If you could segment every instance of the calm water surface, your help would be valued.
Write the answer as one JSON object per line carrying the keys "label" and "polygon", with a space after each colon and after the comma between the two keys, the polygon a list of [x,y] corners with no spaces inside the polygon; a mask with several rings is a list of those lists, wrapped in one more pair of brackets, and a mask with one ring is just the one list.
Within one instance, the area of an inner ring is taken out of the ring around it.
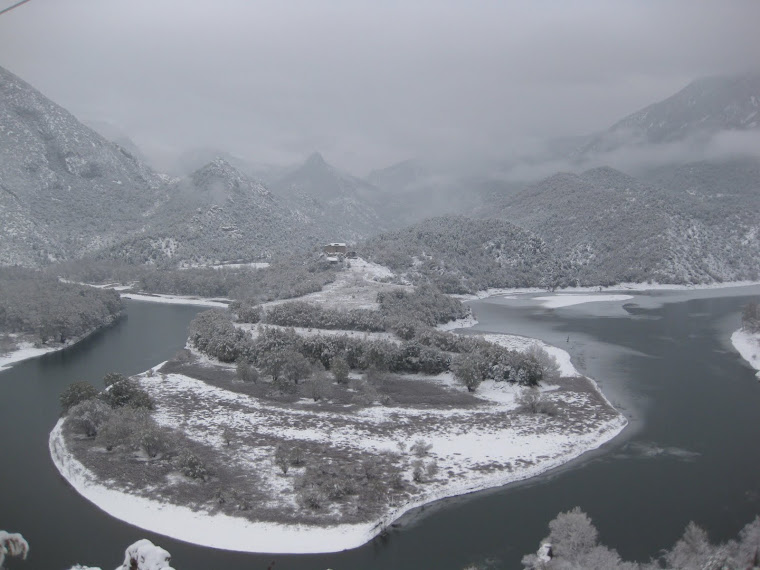
{"label": "calm water surface", "polygon": [[128,301],[127,318],[67,351],[27,361],[0,374],[0,529],[22,532],[31,545],[31,556],[25,564],[14,560],[9,568],[64,569],[77,562],[111,568],[120,564],[124,547],[145,536],[170,551],[177,570],[229,570],[282,569],[460,569],[471,562],[489,562],[493,568],[518,568],[521,555],[535,550],[555,513],[580,505],[600,528],[602,540],[628,559],[646,560],[677,539],[690,519],[705,527],[714,541],[730,538],[760,511],[760,456],[757,441],[760,431],[760,386],[751,370],[730,347],[728,336],[738,327],[740,307],[760,293],[759,286],[704,296],[668,293],[641,295],[626,303],[600,303],[552,311],[527,306],[519,300],[491,299],[472,303],[480,323],[475,330],[514,333],[537,337],[570,350],[577,367],[598,380],[607,395],[632,418],[632,425],[618,440],[566,467],[529,482],[437,503],[407,518],[387,536],[353,551],[329,555],[254,555],[201,548],[153,534],[115,520],[79,496],[59,476],[48,456],[47,437],[59,414],[58,395],[72,381],[87,380],[97,384],[106,372],[138,373],[170,357],[185,344],[187,326],[199,308]]}

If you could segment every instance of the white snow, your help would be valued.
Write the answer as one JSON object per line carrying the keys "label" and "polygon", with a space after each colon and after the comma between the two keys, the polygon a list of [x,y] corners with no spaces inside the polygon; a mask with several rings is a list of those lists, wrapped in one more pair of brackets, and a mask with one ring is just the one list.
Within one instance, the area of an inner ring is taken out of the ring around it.
{"label": "white snow", "polygon": [[[171,558],[170,554],[164,549],[154,545],[152,542],[146,539],[142,539],[129,546],[125,552],[125,558],[121,567],[115,570],[173,570],[169,565]],[[137,565],[135,569],[134,565],[135,561]]]}
{"label": "white snow", "polygon": [[757,371],[756,375],[760,380],[760,333],[751,333],[741,329],[734,332],[731,337],[732,344],[742,357]]}
{"label": "white snow", "polygon": [[560,308],[585,303],[596,302],[623,301],[633,299],[632,295],[592,295],[570,294],[559,294],[549,296],[533,297],[533,301],[540,301],[542,306],[546,308]]}
{"label": "white snow", "polygon": [[171,304],[194,305],[198,306],[227,308],[229,300],[203,298],[194,296],[169,295],[159,294],[153,294],[121,293],[121,297],[126,299],[158,303]]}

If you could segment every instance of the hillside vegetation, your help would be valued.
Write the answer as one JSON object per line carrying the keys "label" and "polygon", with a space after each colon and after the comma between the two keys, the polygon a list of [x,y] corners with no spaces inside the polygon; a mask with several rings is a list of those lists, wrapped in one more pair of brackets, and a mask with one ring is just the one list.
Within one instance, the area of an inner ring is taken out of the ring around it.
{"label": "hillside vegetation", "polygon": [[427,220],[400,230],[379,235],[364,242],[359,249],[363,255],[375,262],[388,267],[415,283],[432,282],[446,293],[467,293],[492,287],[511,287],[534,286],[545,282],[553,262],[551,251],[544,242],[533,234],[505,221],[492,219],[482,220],[458,216],[449,216]]}
{"label": "hillside vegetation", "polygon": [[32,335],[37,342],[64,342],[87,334],[100,327],[113,321],[122,312],[122,303],[117,293],[111,290],[102,290],[80,285],[61,282],[54,278],[44,276],[38,271],[16,268],[0,268],[0,334]]}

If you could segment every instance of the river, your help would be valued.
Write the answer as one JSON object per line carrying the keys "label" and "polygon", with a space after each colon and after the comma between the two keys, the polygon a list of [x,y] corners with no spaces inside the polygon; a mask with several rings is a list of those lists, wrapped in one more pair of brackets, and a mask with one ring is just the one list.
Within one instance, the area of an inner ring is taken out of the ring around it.
{"label": "river", "polygon": [[740,307],[760,293],[760,286],[714,292],[634,294],[633,301],[590,304],[550,311],[512,299],[493,298],[471,303],[480,322],[474,330],[516,333],[540,338],[569,350],[577,367],[599,381],[604,391],[632,420],[630,429],[607,446],[564,467],[528,482],[436,503],[404,519],[389,535],[353,551],[328,555],[254,555],[201,548],[141,530],[109,517],[75,493],[58,474],[48,455],[47,437],[59,414],[58,395],[72,381],[87,380],[99,385],[105,372],[137,373],[168,358],[184,345],[187,326],[199,308],[128,301],[126,318],[69,349],[22,363],[0,373],[0,529],[24,534],[32,549],[27,563],[11,560],[9,568],[64,569],[77,562],[109,569],[120,564],[125,547],[144,536],[170,551],[177,570],[226,570],[277,569],[460,569],[471,563],[486,563],[491,568],[518,568],[522,555],[535,550],[556,513],[579,505],[594,519],[603,541],[627,559],[646,560],[677,539],[690,519],[707,529],[713,541],[731,538],[760,511],[760,460],[756,438],[760,431],[760,387],[753,372],[730,347],[729,336],[738,327]]}

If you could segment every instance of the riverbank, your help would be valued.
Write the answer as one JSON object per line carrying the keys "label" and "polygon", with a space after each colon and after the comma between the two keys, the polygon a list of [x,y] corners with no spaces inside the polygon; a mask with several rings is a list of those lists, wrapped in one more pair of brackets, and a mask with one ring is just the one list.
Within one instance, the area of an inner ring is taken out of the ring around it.
{"label": "riverbank", "polygon": [[16,347],[0,355],[0,371],[4,370],[19,362],[29,359],[34,358],[69,348],[75,345],[103,328],[112,325],[120,316],[120,315],[115,318],[81,336],[70,339],[63,343],[58,343],[53,346],[39,346],[38,343],[29,340],[34,335],[28,335],[14,334],[8,336],[13,339]]}
{"label": "riverbank", "polygon": [[[252,504],[268,503],[269,511],[282,513],[283,520],[254,520],[272,515],[264,511],[224,513],[210,504],[178,505],[156,500],[155,496],[171,496],[175,490],[160,488],[164,483],[157,481],[150,493],[142,495],[97,475],[74,456],[64,437],[64,420],[57,424],[50,437],[50,453],[60,473],[82,495],[113,516],[140,527],[192,543],[229,550],[276,553],[305,553],[334,552],[361,546],[383,532],[394,521],[410,510],[440,499],[491,488],[530,478],[562,465],[614,438],[626,425],[626,420],[611,407],[594,383],[580,376],[563,350],[547,346],[558,358],[562,379],[542,388],[543,395],[563,411],[555,417],[519,412],[518,389],[505,383],[484,382],[473,397],[447,373],[434,377],[416,377],[412,380],[459,399],[455,405],[439,408],[427,406],[373,405],[345,411],[337,410],[335,404],[319,410],[312,401],[285,406],[226,390],[180,373],[162,373],[159,367],[137,379],[159,404],[155,417],[161,426],[181,428],[194,441],[230,454],[229,461],[240,463],[243,457],[251,472],[242,471],[236,476],[256,482]],[[338,502],[319,514],[293,506],[296,490],[305,468],[292,467],[288,474],[281,474],[272,460],[274,447],[283,441],[296,441],[305,446],[317,446],[320,454],[329,456],[380,457],[399,468],[403,491],[370,518],[350,524],[338,524],[341,520],[361,519],[363,515],[342,513]],[[487,340],[515,349],[528,348],[532,341],[508,335],[488,335]],[[239,438],[230,450],[221,444],[220,435],[226,427],[239,433],[242,425],[250,441]],[[422,483],[413,476],[413,466],[417,460],[437,466]],[[406,448],[407,443],[423,441],[431,448],[420,458]],[[183,406],[188,400],[194,401],[192,415]]]}
{"label": "riverbank", "polygon": [[740,328],[732,334],[731,339],[732,344],[744,360],[745,360],[757,371],[756,375],[760,380],[760,333],[751,333]]}
{"label": "riverbank", "polygon": [[[546,288],[536,287],[514,288],[492,288],[471,294],[452,295],[462,300],[480,300],[488,297],[512,295],[544,294],[550,297],[557,297],[595,293],[638,292],[665,291],[694,291],[720,289],[760,285],[760,281],[735,281],[729,282],[702,284],[670,284],[648,283],[621,283],[609,286],[597,286],[567,287],[548,292]],[[595,298],[603,295],[594,295]]]}

